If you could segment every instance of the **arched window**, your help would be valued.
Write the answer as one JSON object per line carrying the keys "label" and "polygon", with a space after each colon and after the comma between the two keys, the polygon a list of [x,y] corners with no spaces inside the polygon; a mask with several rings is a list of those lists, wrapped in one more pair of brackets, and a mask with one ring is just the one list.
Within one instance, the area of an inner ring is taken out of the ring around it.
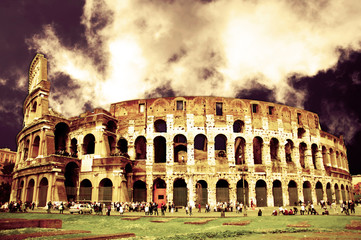
{"label": "arched window", "polygon": [[307,145],[306,144],[302,142],[301,144],[300,142],[299,148],[299,152],[300,164],[302,168],[305,168],[305,154],[307,147]]}
{"label": "arched window", "polygon": [[32,158],[36,158],[39,154],[40,138],[39,136],[36,136],[33,143],[32,148]]}
{"label": "arched window", "polygon": [[317,161],[316,163],[317,159],[318,147],[316,144],[312,144],[311,147],[312,157],[312,161],[315,169],[319,168],[317,166]]}
{"label": "arched window", "polygon": [[239,133],[243,132],[244,126],[244,122],[240,120],[236,120],[233,125],[233,132],[235,133]]}
{"label": "arched window", "polygon": [[155,132],[167,132],[167,126],[165,121],[160,119],[159,119],[154,122],[154,126]]}
{"label": "arched window", "polygon": [[270,149],[271,161],[280,161],[280,159],[278,155],[279,149],[279,143],[278,139],[274,138],[272,138],[270,142]]}
{"label": "arched window", "polygon": [[262,138],[258,137],[255,137],[253,140],[253,152],[254,160],[254,164],[262,164],[262,152],[263,142]]}
{"label": "arched window", "polygon": [[135,143],[136,159],[146,159],[146,141],[145,137],[141,136],[140,136],[136,138]]}
{"label": "arched window", "polygon": [[73,138],[71,141],[71,156],[77,158],[78,148],[77,150],[77,145],[78,143],[76,138]]}
{"label": "arched window", "polygon": [[187,160],[187,140],[185,136],[180,134],[179,134],[175,136],[173,140],[174,146],[174,162],[185,163]]}
{"label": "arched window", "polygon": [[245,142],[244,138],[238,137],[235,140],[235,163],[236,165],[245,164],[245,146],[246,142]]}
{"label": "arched window", "polygon": [[194,156],[195,160],[207,160],[207,140],[206,136],[202,134],[199,134],[195,137],[194,142]]}
{"label": "arched window", "polygon": [[226,152],[227,138],[222,134],[220,134],[215,137],[215,151],[216,157],[226,157]]}
{"label": "arched window", "polygon": [[117,144],[117,148],[118,148],[120,154],[123,155],[128,153],[128,143],[126,139],[122,138],[120,138]]}
{"label": "arched window", "polygon": [[88,134],[84,137],[83,150],[84,154],[94,154],[95,152],[95,138],[93,134]]}
{"label": "arched window", "polygon": [[322,157],[323,163],[325,167],[328,166],[329,163],[327,155],[327,150],[325,146],[322,146]]}
{"label": "arched window", "polygon": [[285,147],[285,152],[286,162],[292,162],[293,152],[294,145],[292,141],[288,139],[286,142]]}
{"label": "arched window", "polygon": [[58,123],[55,127],[54,136],[55,134],[55,152],[56,154],[65,155],[69,155],[66,151],[67,147],[68,135],[70,131],[70,130],[69,126],[65,123],[61,122],[62,123]]}
{"label": "arched window", "polygon": [[110,120],[111,121],[108,121],[106,126],[106,130],[114,133],[116,132],[116,127],[117,129],[116,123],[114,121]]}
{"label": "arched window", "polygon": [[111,156],[114,155],[115,147],[115,140],[113,136],[108,136],[109,152],[109,153]]}
{"label": "arched window", "polygon": [[155,163],[165,163],[166,161],[166,140],[164,137],[160,136],[159,136],[155,138],[154,139],[154,159]]}

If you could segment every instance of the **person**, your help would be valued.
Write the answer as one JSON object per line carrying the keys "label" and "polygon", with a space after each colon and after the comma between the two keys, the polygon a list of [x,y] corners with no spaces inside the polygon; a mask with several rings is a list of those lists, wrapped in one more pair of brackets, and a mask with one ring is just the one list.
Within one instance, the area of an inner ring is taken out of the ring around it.
{"label": "person", "polygon": [[122,216],[124,212],[124,208],[122,204],[119,204],[119,212]]}
{"label": "person", "polygon": [[166,206],[164,206],[164,203],[161,203],[161,213],[163,217],[165,214]]}
{"label": "person", "polygon": [[33,202],[32,202],[31,208],[33,211],[35,207],[35,203]]}
{"label": "person", "polygon": [[305,207],[303,203],[301,206],[300,214],[303,215],[304,215],[305,211]]}
{"label": "person", "polygon": [[199,202],[198,207],[198,212],[201,212],[201,204]]}
{"label": "person", "polygon": [[62,201],[59,207],[59,213],[62,214],[63,214],[64,208],[63,202]]}
{"label": "person", "polygon": [[272,215],[273,216],[277,216],[278,213],[277,210],[273,210]]}
{"label": "person", "polygon": [[258,214],[258,216],[262,216],[262,211],[263,210],[259,209]]}
{"label": "person", "polygon": [[47,213],[51,213],[51,210],[52,204],[50,200],[47,204]]}
{"label": "person", "polygon": [[110,216],[111,209],[111,205],[109,204],[107,207],[107,216]]}

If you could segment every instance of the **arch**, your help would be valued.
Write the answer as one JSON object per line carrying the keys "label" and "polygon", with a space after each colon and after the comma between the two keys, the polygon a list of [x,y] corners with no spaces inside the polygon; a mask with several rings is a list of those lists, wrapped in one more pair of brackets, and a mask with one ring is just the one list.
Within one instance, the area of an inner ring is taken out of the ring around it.
{"label": "arch", "polygon": [[280,161],[279,154],[278,155],[279,151],[279,143],[278,139],[274,138],[273,137],[270,141],[270,153],[271,161]]}
{"label": "arch", "polygon": [[146,140],[144,136],[140,136],[136,138],[135,143],[136,159],[146,159]]}
{"label": "arch", "polygon": [[161,119],[159,119],[155,121],[154,124],[154,128],[155,132],[167,132],[167,125],[165,121]]}
{"label": "arch", "polygon": [[208,150],[207,143],[207,138],[206,136],[202,134],[198,134],[194,139],[194,156],[195,160],[207,160],[207,148]]}
{"label": "arch", "polygon": [[341,192],[342,200],[345,201],[346,201],[346,197],[345,188],[343,184],[341,184]]}
{"label": "arch", "polygon": [[297,184],[294,180],[290,180],[288,184],[289,203],[290,206],[297,206],[298,204],[299,199],[298,196]]}
{"label": "arch", "polygon": [[318,148],[317,144],[313,144],[311,145],[311,149],[312,161],[315,169],[319,168],[317,166],[317,158]]}
{"label": "arch", "polygon": [[267,185],[265,181],[263,180],[258,180],[256,183],[256,203],[258,207],[266,207],[267,205]]}
{"label": "arch", "polygon": [[281,182],[279,180],[275,180],[273,183],[272,191],[273,193],[274,202],[274,206],[283,206],[283,201],[282,186]]}
{"label": "arch", "polygon": [[78,179],[79,175],[79,167],[76,163],[72,162],[70,162],[66,165],[64,174],[65,178],[65,183],[67,198],[67,200],[71,202],[76,200],[77,190],[76,186],[77,186]]}
{"label": "arch", "polygon": [[242,133],[244,130],[244,122],[240,120],[236,120],[233,125],[233,132],[236,133]]}
{"label": "arch", "polygon": [[30,141],[28,138],[25,142],[24,147],[24,160],[28,159],[29,149],[30,145]]}
{"label": "arch", "polygon": [[78,146],[77,148],[78,142],[76,138],[73,138],[71,141],[71,156],[77,158],[78,154]]}
{"label": "arch", "polygon": [[322,157],[323,163],[325,167],[328,166],[329,163],[327,155],[327,150],[325,146],[322,146]]}
{"label": "arch", "polygon": [[158,178],[154,180],[153,185],[153,202],[155,202],[159,205],[164,204],[166,204],[167,200],[166,195],[166,184],[164,180],[159,178]]}
{"label": "arch", "polygon": [[332,195],[331,184],[328,182],[326,185],[326,190],[327,200],[330,205],[332,202]]}
{"label": "arch", "polygon": [[237,137],[235,140],[235,146],[234,144],[235,150],[235,164],[238,165],[245,164],[245,147],[246,143],[245,139],[241,137]]}
{"label": "arch", "polygon": [[299,148],[299,152],[300,164],[302,168],[305,168],[305,162],[306,152],[307,146],[303,141],[301,144],[300,142]]}
{"label": "arch", "polygon": [[36,113],[37,109],[37,102],[35,101],[32,106],[31,108],[31,112]]}
{"label": "arch", "polygon": [[218,134],[215,138],[215,142],[214,144],[215,150],[215,154],[216,158],[219,157],[226,157],[227,149],[227,140],[226,136],[222,134]]}
{"label": "arch", "polygon": [[176,206],[186,206],[187,204],[187,185],[184,179],[176,179],[173,184],[173,201]]}
{"label": "arch", "polygon": [[47,178],[43,177],[40,182],[39,185],[39,191],[38,206],[42,207],[46,206],[47,200],[48,185],[48,181]]}
{"label": "arch", "polygon": [[112,181],[108,178],[105,178],[101,180],[99,184],[99,188],[98,201],[103,203],[108,204],[112,202],[112,195],[113,185]]}
{"label": "arch", "polygon": [[181,134],[179,134],[175,136],[173,140],[174,148],[174,162],[185,163],[187,160],[187,140],[185,136]]}
{"label": "arch", "polygon": [[244,182],[244,186],[243,183],[243,178],[237,182],[237,202],[241,202],[246,205],[249,206],[249,188],[248,183],[245,179]]}
{"label": "arch", "polygon": [[303,128],[298,128],[297,133],[298,138],[301,139],[303,138],[306,132],[307,131]]}
{"label": "arch", "polygon": [[165,163],[166,161],[166,140],[164,137],[160,136],[159,136],[153,139],[154,146],[154,162],[157,163]]}
{"label": "arch", "polygon": [[216,184],[216,202],[229,202],[229,184],[226,180],[222,179],[220,181],[219,179],[217,183]]}
{"label": "arch", "polygon": [[55,127],[54,133],[55,147],[55,153],[57,154],[64,155],[68,155],[66,149],[67,151],[68,135],[70,131],[70,130],[69,126],[65,123],[63,122],[59,122]]}
{"label": "arch", "polygon": [[146,183],[144,181],[138,180],[133,184],[133,202],[146,202],[147,200],[147,196],[146,191],[147,193],[146,187]]}
{"label": "arch", "polygon": [[117,127],[116,123],[112,120],[109,120],[106,125],[106,130],[110,132],[115,133],[117,128]]}
{"label": "arch", "polygon": [[311,183],[309,181],[305,181],[303,184],[303,189],[304,201],[306,204],[310,202],[312,202],[311,187]]}
{"label": "arch", "polygon": [[84,154],[94,154],[95,152],[95,138],[93,134],[88,134],[84,137],[83,144],[83,150]]}
{"label": "arch", "polygon": [[208,186],[207,182],[203,180],[198,180],[196,184],[196,203],[201,204],[201,206],[205,206],[208,202]]}
{"label": "arch", "polygon": [[90,201],[92,200],[91,195],[92,197],[92,184],[90,180],[89,179],[85,179],[81,181],[79,191],[79,201]]}
{"label": "arch", "polygon": [[254,164],[262,164],[262,154],[263,142],[262,138],[261,138],[257,136],[253,140],[253,150]]}
{"label": "arch", "polygon": [[318,204],[322,199],[323,201],[323,187],[321,182],[319,181],[318,181],[315,186],[315,187],[317,202]]}
{"label": "arch", "polygon": [[36,136],[33,142],[32,147],[32,158],[36,158],[39,154],[40,138],[39,136]]}
{"label": "arch", "polygon": [[334,186],[335,192],[336,204],[339,204],[341,199],[340,198],[340,190],[338,185],[337,182]]}
{"label": "arch", "polygon": [[107,137],[108,141],[109,151],[109,155],[111,156],[115,154],[115,140],[114,136],[109,136]]}
{"label": "arch", "polygon": [[118,149],[120,154],[123,155],[128,153],[128,143],[126,139],[125,138],[121,138],[118,140],[117,147]]}
{"label": "arch", "polygon": [[26,202],[31,202],[29,203],[33,202],[33,196],[35,183],[34,179],[30,179],[29,183],[28,184],[27,191]]}
{"label": "arch", "polygon": [[293,162],[293,154],[294,144],[292,140],[288,139],[286,140],[285,149],[285,154],[286,162]]}

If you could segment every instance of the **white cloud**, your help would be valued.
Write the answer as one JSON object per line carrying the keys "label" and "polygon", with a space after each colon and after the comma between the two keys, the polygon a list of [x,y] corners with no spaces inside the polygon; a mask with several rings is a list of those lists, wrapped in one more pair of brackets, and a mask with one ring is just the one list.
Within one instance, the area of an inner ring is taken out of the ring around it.
{"label": "white cloud", "polygon": [[149,92],[167,82],[180,95],[208,95],[235,96],[238,90],[246,86],[249,79],[254,79],[260,83],[276,90],[277,101],[284,102],[286,94],[295,91],[296,101],[301,108],[305,93],[298,92],[287,85],[286,79],[290,74],[313,75],[318,71],[333,66],[338,60],[337,47],[358,49],[361,38],[361,5],[357,0],[343,1],[339,0],[315,2],[307,1],[253,1],[221,0],[205,4],[192,0],[176,1],[111,1],[86,1],[82,23],[86,29],[86,38],[90,48],[99,52],[106,70],[100,71],[97,62],[90,58],[86,51],[79,49],[69,49],[63,45],[51,26],[45,26],[42,33],[29,40],[29,46],[47,55],[51,69],[49,76],[50,81],[58,73],[66,73],[81,88],[74,90],[75,94],[59,94],[50,102],[56,110],[68,115],[76,115],[83,111],[84,104],[90,102],[95,106],[102,106],[119,101],[144,97],[144,93]]}

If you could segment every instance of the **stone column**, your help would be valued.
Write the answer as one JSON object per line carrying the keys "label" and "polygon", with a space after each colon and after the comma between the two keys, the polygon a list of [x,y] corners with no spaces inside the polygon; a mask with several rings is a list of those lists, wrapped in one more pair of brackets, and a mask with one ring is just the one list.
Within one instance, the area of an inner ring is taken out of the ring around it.
{"label": "stone column", "polygon": [[188,141],[187,139],[187,165],[194,165],[195,162],[194,157],[194,141]]}
{"label": "stone column", "polygon": [[174,142],[172,141],[167,141],[166,146],[166,165],[174,165]]}
{"label": "stone column", "polygon": [[195,202],[196,195],[195,192],[195,187],[194,180],[193,176],[189,176],[188,181],[185,183],[187,183],[188,193],[188,198],[187,196],[188,202],[189,202],[193,204],[194,206]]}
{"label": "stone column", "polygon": [[207,151],[208,163],[209,165],[213,165],[214,167],[215,163],[215,152],[214,147],[215,143],[212,139],[212,141],[209,141],[207,145],[208,147]]}
{"label": "stone column", "polygon": [[235,142],[234,144],[234,139],[230,139],[232,140],[227,141],[227,151],[228,165],[231,166],[235,166],[235,157],[234,146]]}
{"label": "stone column", "polygon": [[267,206],[274,206],[274,202],[273,189],[273,184],[272,180],[268,180],[270,181],[266,181],[267,187],[266,185],[267,193]]}

